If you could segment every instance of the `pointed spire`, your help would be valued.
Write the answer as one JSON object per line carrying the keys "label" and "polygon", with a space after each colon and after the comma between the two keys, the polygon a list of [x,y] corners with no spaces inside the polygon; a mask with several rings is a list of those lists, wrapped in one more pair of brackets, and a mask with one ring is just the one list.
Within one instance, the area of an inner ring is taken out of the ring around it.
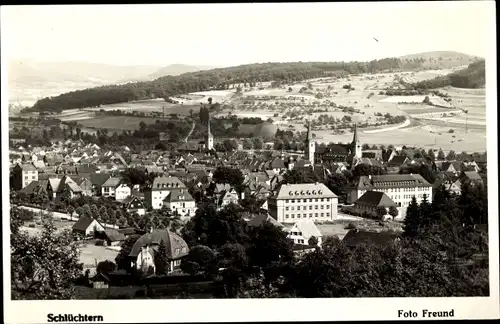
{"label": "pointed spire", "polygon": [[355,143],[359,142],[358,134],[357,129],[357,124],[356,122],[354,128],[353,143]]}
{"label": "pointed spire", "polygon": [[210,138],[212,136],[210,126],[210,115],[208,115],[208,123],[207,136]]}
{"label": "pointed spire", "polygon": [[310,119],[308,120],[307,135],[307,139],[308,141],[312,141],[312,137],[311,126]]}

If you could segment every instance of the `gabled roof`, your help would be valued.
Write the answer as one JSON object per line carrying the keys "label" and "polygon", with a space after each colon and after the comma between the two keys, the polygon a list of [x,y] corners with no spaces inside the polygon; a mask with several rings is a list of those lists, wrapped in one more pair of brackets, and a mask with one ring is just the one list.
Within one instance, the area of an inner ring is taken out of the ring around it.
{"label": "gabled roof", "polygon": [[22,170],[23,171],[37,171],[36,167],[31,163],[21,163],[23,164],[18,164],[18,165]]}
{"label": "gabled roof", "polygon": [[190,195],[187,189],[176,189],[171,191],[170,191],[166,198],[162,201],[171,203],[175,202],[190,201],[194,201],[193,197]]}
{"label": "gabled roof", "polygon": [[317,238],[322,236],[321,232],[319,230],[311,219],[301,219],[296,222],[295,221],[294,227],[297,228],[301,233],[302,231],[302,236],[306,237],[310,237],[313,236]]}
{"label": "gabled roof", "polygon": [[368,191],[362,195],[359,199],[354,202],[355,206],[357,204],[361,204],[370,206],[375,207],[381,206],[386,207],[396,206],[396,205],[392,199],[383,192],[375,191]]}
{"label": "gabled roof", "polygon": [[159,176],[154,179],[153,182],[151,189],[153,190],[170,189],[178,188],[178,189],[182,188],[186,188],[185,184],[177,177],[171,176]]}
{"label": "gabled roof", "polygon": [[114,229],[106,229],[105,232],[106,237],[111,241],[115,242],[118,241],[124,241],[126,238],[124,234]]}
{"label": "gabled roof", "polygon": [[394,156],[388,163],[390,165],[399,166],[406,162],[408,159],[406,155],[396,155],[398,156]]}
{"label": "gabled roof", "polygon": [[78,219],[78,220],[73,226],[72,228],[73,230],[84,231],[91,225],[94,220],[93,218],[87,216],[83,216]]}
{"label": "gabled roof", "polygon": [[[153,248],[152,250],[156,251],[159,244],[163,240],[167,248],[167,259],[177,259],[182,257],[188,254],[189,249],[186,243],[178,234],[171,232],[167,230],[153,230],[152,233],[147,233],[140,237],[133,246],[129,256],[134,258],[138,256],[141,251],[143,247],[149,246]],[[183,248],[185,248],[183,252]]]}
{"label": "gabled roof", "polygon": [[90,181],[91,181],[93,185],[100,186],[101,186],[105,183],[107,179],[111,177],[111,175],[107,173],[94,173],[90,174]]}
{"label": "gabled roof", "polygon": [[327,187],[322,183],[309,183],[305,184],[285,184],[281,186],[279,190],[276,199],[286,199],[309,198],[336,198],[337,196]]}
{"label": "gabled roof", "polygon": [[36,181],[33,181],[28,184],[29,185],[25,187],[19,192],[22,192],[26,194],[33,194],[38,187],[42,187],[46,188],[48,183],[48,180],[40,180]]}
{"label": "gabled roof", "polygon": [[109,177],[102,185],[102,187],[110,187],[114,188],[118,187],[120,183],[120,179],[115,177]]}
{"label": "gabled roof", "polygon": [[357,189],[360,190],[369,190],[375,188],[390,188],[399,187],[397,188],[406,187],[427,187],[431,186],[421,175],[417,174],[387,174],[389,175],[370,176],[361,176],[358,182]]}
{"label": "gabled roof", "polygon": [[465,171],[464,173],[466,177],[470,180],[477,181],[482,181],[482,179],[478,172],[474,171]]}

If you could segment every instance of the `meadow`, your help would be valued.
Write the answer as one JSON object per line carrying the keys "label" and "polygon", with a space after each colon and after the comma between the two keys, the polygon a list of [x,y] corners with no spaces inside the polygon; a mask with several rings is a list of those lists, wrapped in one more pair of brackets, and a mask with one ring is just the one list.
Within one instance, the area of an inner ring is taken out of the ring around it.
{"label": "meadow", "polygon": [[129,130],[133,131],[134,130],[139,129],[139,125],[142,121],[147,124],[153,124],[160,118],[146,117],[124,116],[101,116],[97,117],[87,119],[78,120],[78,124],[79,124],[86,128],[103,129],[108,129],[109,132],[114,130],[118,131]]}

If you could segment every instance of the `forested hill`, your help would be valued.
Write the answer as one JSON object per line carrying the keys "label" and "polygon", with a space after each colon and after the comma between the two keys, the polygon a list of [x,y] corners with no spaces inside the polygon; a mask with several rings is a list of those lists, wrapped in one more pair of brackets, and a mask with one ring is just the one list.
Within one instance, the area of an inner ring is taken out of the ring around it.
{"label": "forested hill", "polygon": [[422,81],[412,84],[415,89],[434,89],[449,86],[460,88],[485,88],[485,60],[480,60],[470,64],[467,68],[442,76],[437,77],[433,79]]}
{"label": "forested hill", "polygon": [[102,105],[154,98],[165,98],[176,95],[199,91],[206,91],[212,89],[227,89],[235,84],[244,83],[254,86],[259,82],[274,81],[290,82],[303,80],[335,74],[344,74],[371,73],[395,70],[409,70],[422,68],[425,62],[423,58],[410,60],[406,59],[402,60],[398,58],[387,58],[368,62],[321,62],[273,63],[253,64],[186,73],[176,76],[168,76],[159,78],[153,81],[104,86],[70,92],[54,97],[39,99],[30,110],[39,111],[60,111],[64,109],[70,109],[90,107],[96,107]]}

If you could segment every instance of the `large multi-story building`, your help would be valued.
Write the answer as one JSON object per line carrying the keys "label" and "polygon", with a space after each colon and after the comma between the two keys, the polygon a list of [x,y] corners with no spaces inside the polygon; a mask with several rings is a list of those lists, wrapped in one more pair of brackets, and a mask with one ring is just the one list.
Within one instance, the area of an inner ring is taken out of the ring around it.
{"label": "large multi-story building", "polygon": [[353,203],[363,195],[366,191],[375,191],[384,192],[388,197],[392,199],[404,214],[414,195],[419,203],[423,200],[425,195],[428,202],[432,202],[432,185],[428,182],[419,174],[395,174],[393,175],[365,176],[361,176],[356,186],[350,189],[348,195],[348,202]]}
{"label": "large multi-story building", "polygon": [[23,164],[18,163],[13,169],[13,186],[15,190],[20,190],[28,186],[32,181],[38,181],[38,171],[33,164],[29,163],[21,163]]}
{"label": "large multi-story building", "polygon": [[337,216],[337,211],[338,197],[322,183],[311,183],[309,184],[283,184],[275,196],[269,197],[268,204],[269,214],[280,223],[294,223],[299,219],[310,219],[316,222],[329,221],[334,220]]}
{"label": "large multi-story building", "polygon": [[154,178],[152,185],[145,189],[145,203],[148,208],[157,209],[161,209],[164,203],[163,202],[165,198],[169,195],[172,190],[178,190],[183,189],[187,190],[185,184],[176,177],[170,176],[162,176]]}

